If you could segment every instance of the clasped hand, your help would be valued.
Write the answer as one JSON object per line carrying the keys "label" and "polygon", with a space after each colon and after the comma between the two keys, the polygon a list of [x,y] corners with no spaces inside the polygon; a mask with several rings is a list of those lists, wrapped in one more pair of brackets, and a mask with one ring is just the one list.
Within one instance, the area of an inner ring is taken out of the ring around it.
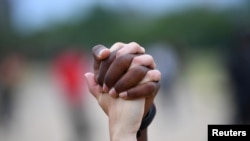
{"label": "clasped hand", "polygon": [[138,130],[143,117],[149,110],[160,87],[159,82],[161,78],[161,73],[156,69],[156,65],[153,59],[153,57],[145,53],[145,49],[136,43],[134,42],[127,44],[117,42],[111,48],[107,48],[102,45],[98,45],[93,48],[92,52],[94,59],[94,73],[89,72],[85,74],[88,84],[88,88],[91,93],[97,100],[100,106],[108,117],[109,121],[109,127],[111,140],[136,140],[136,133]]}

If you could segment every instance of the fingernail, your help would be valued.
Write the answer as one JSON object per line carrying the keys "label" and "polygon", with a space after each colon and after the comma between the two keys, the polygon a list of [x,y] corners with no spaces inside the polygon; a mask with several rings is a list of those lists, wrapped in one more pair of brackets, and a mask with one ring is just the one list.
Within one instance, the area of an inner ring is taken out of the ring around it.
{"label": "fingernail", "polygon": [[84,75],[86,79],[88,77],[89,73],[86,73]]}
{"label": "fingernail", "polygon": [[98,57],[102,57],[101,56],[104,51],[104,49],[101,49],[98,53]]}
{"label": "fingernail", "polygon": [[145,53],[145,49],[142,47],[143,52]]}
{"label": "fingernail", "polygon": [[105,83],[103,85],[103,92],[107,93],[108,91],[109,93],[109,89]]}
{"label": "fingernail", "polygon": [[115,88],[113,88],[109,91],[109,95],[114,96],[118,95],[117,94]]}
{"label": "fingernail", "polygon": [[126,92],[121,92],[119,95],[119,97],[123,98],[127,97],[127,92],[125,91]]}

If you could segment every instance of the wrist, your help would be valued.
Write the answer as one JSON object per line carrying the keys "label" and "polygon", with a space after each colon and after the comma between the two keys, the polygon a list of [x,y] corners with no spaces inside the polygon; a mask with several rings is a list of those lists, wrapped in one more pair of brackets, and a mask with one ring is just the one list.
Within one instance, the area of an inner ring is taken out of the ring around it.
{"label": "wrist", "polygon": [[147,141],[148,139],[147,132],[147,128],[141,131],[141,136],[137,138],[137,141]]}
{"label": "wrist", "polygon": [[124,128],[124,125],[120,124],[118,121],[118,123],[113,120],[109,119],[109,124],[110,140],[113,141],[137,141],[136,134],[137,134],[137,130],[129,130],[132,128]]}
{"label": "wrist", "polygon": [[143,130],[148,129],[146,128],[150,125],[154,118],[156,113],[156,108],[154,104],[150,107],[150,109],[148,113],[147,113],[145,117],[143,117],[139,130],[137,131],[137,135],[136,135],[138,139],[140,137],[143,131]]}
{"label": "wrist", "polygon": [[110,136],[110,140],[113,141],[137,141],[136,134],[130,134],[118,132],[114,132],[116,133],[111,133]]}
{"label": "wrist", "polygon": [[126,141],[137,141],[136,136],[136,135],[141,123],[143,115],[145,102],[145,101],[144,97],[143,99],[133,100],[129,101],[129,100],[126,101],[122,99],[116,99],[117,102],[119,100],[124,103],[120,103],[121,106],[120,107],[116,106],[111,107],[108,113],[109,125],[109,129],[111,141],[121,141],[126,139]]}
{"label": "wrist", "polygon": [[115,117],[111,116],[109,119],[109,124],[110,140],[113,141],[137,141],[136,135],[137,133],[137,129],[139,128],[139,124],[138,123],[137,128],[135,128],[132,126],[131,126],[122,120],[123,117]]}

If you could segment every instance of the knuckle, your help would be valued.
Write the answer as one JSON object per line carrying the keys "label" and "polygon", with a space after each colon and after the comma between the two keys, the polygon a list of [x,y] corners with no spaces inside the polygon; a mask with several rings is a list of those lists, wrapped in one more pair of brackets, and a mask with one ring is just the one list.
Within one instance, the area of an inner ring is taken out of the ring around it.
{"label": "knuckle", "polygon": [[130,42],[129,45],[132,46],[136,47],[140,47],[141,46],[137,43],[133,41],[134,42]]}
{"label": "knuckle", "polygon": [[119,63],[116,64],[122,64],[126,62],[126,56],[125,55],[117,57],[115,61]]}
{"label": "knuckle", "polygon": [[149,58],[147,59],[150,60],[154,60],[152,56],[153,55],[145,54],[145,57]]}
{"label": "knuckle", "polygon": [[126,55],[119,56],[116,60],[117,64],[120,65],[124,65],[129,63],[129,65],[133,57],[130,55],[126,54]]}
{"label": "knuckle", "polygon": [[100,44],[95,45],[92,49],[92,51],[94,51],[100,48],[104,47],[104,45]]}
{"label": "knuckle", "polygon": [[92,48],[92,53],[95,55],[97,55],[100,49],[101,50],[103,48],[105,48],[104,45],[100,44],[96,45]]}
{"label": "knuckle", "polygon": [[154,83],[152,82],[150,83],[149,83],[147,87],[146,86],[147,91],[149,94],[149,96],[154,96],[155,95],[155,91],[156,87]]}
{"label": "knuckle", "polygon": [[148,69],[146,67],[142,66],[138,66],[136,67],[133,68],[134,73],[133,71],[134,76],[138,76],[137,75],[139,76],[144,75],[148,72]]}
{"label": "knuckle", "polygon": [[139,57],[141,56],[137,56],[135,57],[134,57],[133,61],[136,65],[137,64],[142,61],[143,58]]}
{"label": "knuckle", "polygon": [[150,70],[148,73],[148,75],[150,79],[150,80],[155,81],[160,81],[161,79],[161,74],[159,70]]}
{"label": "knuckle", "polygon": [[116,54],[117,57],[122,56],[123,53],[122,50],[118,50]]}
{"label": "knuckle", "polygon": [[119,47],[124,45],[125,44],[121,42],[117,42],[112,45],[114,47]]}
{"label": "knuckle", "polygon": [[147,60],[147,62],[152,62],[153,61],[153,57],[151,55],[147,54],[143,54],[143,55],[136,56],[134,59],[135,62],[141,62],[143,60]]}
{"label": "knuckle", "polygon": [[154,81],[154,72],[153,71],[149,71],[147,75],[148,79],[152,81],[153,79]]}

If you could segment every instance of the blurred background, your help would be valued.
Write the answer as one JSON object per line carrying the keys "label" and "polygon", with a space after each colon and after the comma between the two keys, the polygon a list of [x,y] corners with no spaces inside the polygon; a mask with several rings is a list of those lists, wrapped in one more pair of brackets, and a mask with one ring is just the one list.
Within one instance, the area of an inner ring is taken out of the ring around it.
{"label": "blurred background", "polygon": [[109,140],[108,125],[107,118],[87,89],[83,75],[86,71],[92,71],[91,48],[97,44],[102,44],[109,47],[117,41],[127,43],[134,41],[146,48],[146,52],[153,56],[162,75],[161,88],[156,98],[157,114],[149,129],[149,140],[165,141],[169,140],[174,141],[188,140],[193,141],[207,141],[207,124],[243,124],[250,123],[250,47],[250,2],[246,0],[185,0],[181,1],[167,0],[123,0],[87,0],[83,1],[77,0],[0,0],[0,141],[86,141]]}

